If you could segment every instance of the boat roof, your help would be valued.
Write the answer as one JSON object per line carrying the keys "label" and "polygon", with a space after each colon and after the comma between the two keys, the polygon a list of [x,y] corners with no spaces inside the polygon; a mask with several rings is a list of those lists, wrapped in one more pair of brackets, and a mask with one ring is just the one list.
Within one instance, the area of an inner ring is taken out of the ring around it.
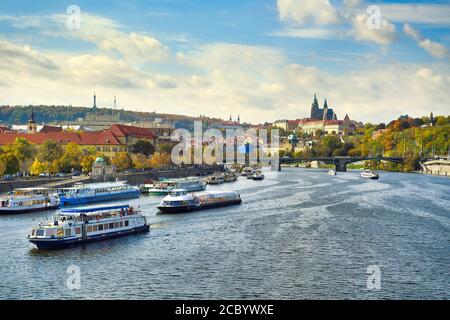
{"label": "boat roof", "polygon": [[38,187],[27,187],[25,188],[15,188],[14,191],[37,191],[52,190],[52,188]]}
{"label": "boat roof", "polygon": [[60,215],[69,216],[76,216],[81,214],[82,213],[92,213],[102,211],[108,211],[124,209],[127,209],[131,206],[127,205],[118,205],[114,206],[102,206],[92,207],[78,208],[64,209],[60,211]]}
{"label": "boat roof", "polygon": [[74,184],[72,187],[64,188],[60,188],[65,190],[72,189],[78,189],[85,188],[92,189],[104,187],[108,187],[121,186],[127,183],[125,182],[127,181],[114,181],[110,182],[91,183],[87,184],[79,183]]}

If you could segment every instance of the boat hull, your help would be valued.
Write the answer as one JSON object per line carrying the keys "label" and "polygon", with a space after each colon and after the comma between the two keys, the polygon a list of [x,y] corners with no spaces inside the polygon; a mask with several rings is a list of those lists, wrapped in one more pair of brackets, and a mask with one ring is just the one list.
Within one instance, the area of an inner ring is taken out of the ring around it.
{"label": "boat hull", "polygon": [[134,190],[132,191],[127,192],[112,194],[100,195],[96,196],[92,196],[77,198],[65,198],[63,197],[59,200],[61,200],[61,205],[63,206],[83,204],[97,202],[111,201],[125,199],[135,198],[140,196],[140,191],[138,190]]}
{"label": "boat hull", "polygon": [[242,199],[236,199],[238,200],[233,200],[225,202],[211,203],[192,206],[187,205],[187,206],[168,207],[162,206],[158,206],[157,208],[163,213],[173,214],[174,213],[184,213],[189,212],[209,209],[229,206],[234,205],[238,205],[242,203]]}
{"label": "boat hull", "polygon": [[58,238],[49,239],[29,238],[28,240],[32,243],[39,249],[61,249],[82,244],[116,238],[124,236],[136,234],[149,231],[150,228],[148,224],[141,226],[126,230],[117,231],[109,233],[81,238],[57,239]]}
{"label": "boat hull", "polygon": [[54,210],[59,209],[60,205],[55,205],[57,206],[41,207],[37,208],[19,209],[4,208],[0,208],[0,214],[16,214],[29,213]]}

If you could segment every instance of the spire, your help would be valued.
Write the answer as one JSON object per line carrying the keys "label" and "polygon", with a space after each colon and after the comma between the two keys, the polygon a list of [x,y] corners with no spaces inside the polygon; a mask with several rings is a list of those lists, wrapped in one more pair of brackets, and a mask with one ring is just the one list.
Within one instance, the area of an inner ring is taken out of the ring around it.
{"label": "spire", "polygon": [[28,122],[31,123],[35,123],[34,109],[32,107],[31,115],[30,113],[30,118]]}
{"label": "spire", "polygon": [[232,117],[230,113],[229,121],[232,121]]}
{"label": "spire", "polygon": [[324,104],[324,108],[328,108],[327,99],[325,99]]}
{"label": "spire", "polygon": [[240,123],[240,116],[238,114],[238,123]]}
{"label": "spire", "polygon": [[93,105],[93,109],[96,109],[97,108],[96,103],[96,94],[94,91],[93,102],[94,102]]}

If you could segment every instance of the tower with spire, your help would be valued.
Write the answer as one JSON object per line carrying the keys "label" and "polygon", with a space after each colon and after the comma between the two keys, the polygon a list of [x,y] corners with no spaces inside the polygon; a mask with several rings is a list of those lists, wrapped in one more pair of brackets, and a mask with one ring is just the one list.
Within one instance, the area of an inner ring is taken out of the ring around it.
{"label": "tower with spire", "polygon": [[93,102],[93,108],[94,110],[97,109],[96,100],[96,94],[94,91]]}
{"label": "tower with spire", "polygon": [[311,119],[320,120],[333,120],[337,119],[337,115],[334,112],[332,108],[329,108],[328,104],[327,99],[324,100],[324,104],[323,108],[320,108],[319,105],[316,94],[314,94],[314,97],[313,102],[311,106],[311,112],[310,117]]}
{"label": "tower with spire", "polygon": [[35,120],[34,109],[32,109],[30,116],[30,118],[27,123],[27,132],[28,134],[32,134],[37,132],[37,125]]}

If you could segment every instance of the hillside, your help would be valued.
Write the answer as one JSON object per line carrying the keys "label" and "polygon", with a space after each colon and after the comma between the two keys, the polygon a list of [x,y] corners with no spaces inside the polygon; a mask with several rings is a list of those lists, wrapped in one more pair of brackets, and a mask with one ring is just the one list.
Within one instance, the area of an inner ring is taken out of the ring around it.
{"label": "hillside", "polygon": [[[20,106],[4,106],[0,106],[0,123],[8,125],[13,124],[25,124],[29,118],[29,117],[33,108],[35,115],[35,120],[39,123],[61,122],[74,121],[80,118],[84,118],[88,112],[92,112],[92,108],[83,107],[38,105]],[[154,112],[141,112],[126,110],[117,110],[114,112],[120,112],[122,120],[126,122],[150,121],[156,118],[162,118],[168,120],[176,121],[182,123],[185,121],[190,121],[200,119],[200,117],[194,117],[182,115],[156,113]],[[110,108],[97,108],[98,115],[111,114],[114,110]],[[202,120],[213,121],[220,121],[220,119],[206,117]]]}

